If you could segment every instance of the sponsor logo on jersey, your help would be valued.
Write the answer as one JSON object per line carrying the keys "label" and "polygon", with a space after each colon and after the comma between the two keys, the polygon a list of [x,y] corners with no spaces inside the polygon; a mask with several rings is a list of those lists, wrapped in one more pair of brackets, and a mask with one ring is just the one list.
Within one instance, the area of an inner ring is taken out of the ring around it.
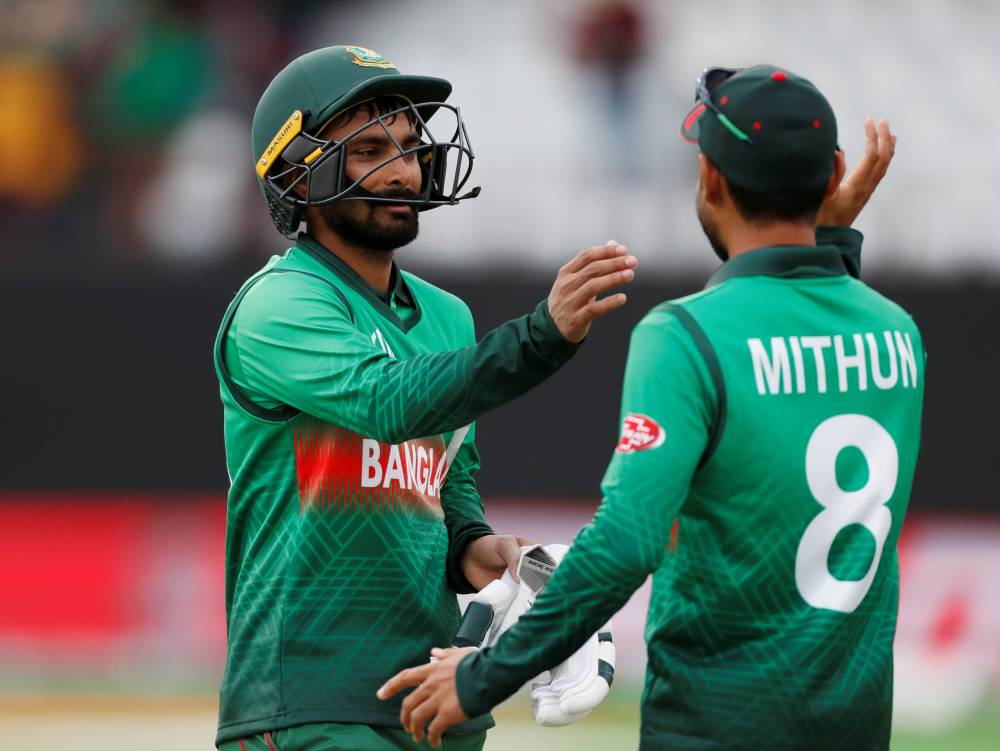
{"label": "sponsor logo on jersey", "polygon": [[440,493],[449,465],[445,443],[441,436],[410,440],[399,444],[388,444],[337,426],[319,422],[306,422],[293,430],[297,479],[301,510],[351,509],[379,513],[404,510],[414,510],[441,516]]}
{"label": "sponsor logo on jersey", "polygon": [[616,452],[623,453],[630,453],[650,449],[654,449],[662,445],[665,440],[665,431],[657,422],[648,416],[636,413],[628,413],[623,420],[621,436],[616,448]]}

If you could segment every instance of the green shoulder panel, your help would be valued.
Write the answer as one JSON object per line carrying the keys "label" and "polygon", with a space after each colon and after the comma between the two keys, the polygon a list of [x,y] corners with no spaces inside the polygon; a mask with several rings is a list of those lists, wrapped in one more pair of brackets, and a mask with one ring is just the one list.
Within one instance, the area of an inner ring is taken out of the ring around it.
{"label": "green shoulder panel", "polygon": [[[228,307],[216,336],[213,351],[213,357],[217,376],[223,388],[237,406],[249,415],[257,419],[274,422],[285,422],[298,414],[299,410],[289,406],[265,407],[252,401],[241,386],[236,381],[227,362],[227,341],[234,320],[244,299],[255,290],[260,294],[258,283],[272,274],[294,274],[296,279],[301,278],[304,283],[320,283],[330,290],[335,299],[346,307],[353,322],[354,314],[349,302],[342,292],[330,281],[317,274],[307,271],[291,268],[282,268],[280,259],[274,259],[264,270],[253,276],[244,284]],[[274,305],[285,305],[285,299],[283,295],[279,300],[274,301]]]}
{"label": "green shoulder panel", "polygon": [[719,359],[707,336],[695,318],[682,304],[670,303],[660,307],[663,311],[674,314],[693,341],[709,372],[715,395],[714,415],[709,432],[709,442],[699,462],[699,468],[704,466],[712,457],[721,439],[722,433],[725,427],[728,404],[724,377]]}

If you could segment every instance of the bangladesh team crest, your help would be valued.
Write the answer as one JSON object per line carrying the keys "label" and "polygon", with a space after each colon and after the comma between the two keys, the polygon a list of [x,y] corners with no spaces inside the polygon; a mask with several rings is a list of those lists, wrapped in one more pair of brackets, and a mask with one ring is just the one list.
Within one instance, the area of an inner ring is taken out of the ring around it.
{"label": "bangladesh team crest", "polygon": [[621,436],[616,448],[617,453],[628,453],[657,448],[665,442],[665,431],[657,422],[648,416],[636,413],[628,413],[623,420]]}
{"label": "bangladesh team crest", "polygon": [[394,68],[393,64],[376,51],[366,48],[358,46],[347,46],[346,50],[353,55],[355,59],[352,62],[357,65],[365,67],[388,68]]}

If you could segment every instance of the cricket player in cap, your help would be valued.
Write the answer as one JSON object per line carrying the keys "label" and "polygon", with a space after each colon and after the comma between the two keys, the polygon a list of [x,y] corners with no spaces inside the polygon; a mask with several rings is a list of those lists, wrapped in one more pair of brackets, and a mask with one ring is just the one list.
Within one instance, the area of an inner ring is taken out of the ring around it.
{"label": "cricket player in cap", "polygon": [[405,670],[379,691],[386,698],[414,685],[402,706],[402,725],[434,745],[449,724],[488,711],[536,674],[557,664],[615,612],[651,573],[653,585],[646,629],[648,667],[642,703],[641,749],[884,750],[889,748],[898,581],[896,544],[907,506],[918,451],[925,359],[920,333],[908,313],[858,280],[861,235],[848,228],[886,171],[896,145],[887,123],[866,121],[867,152],[846,183],[835,118],[829,103],[809,81],[787,70],[763,65],[743,70],[710,69],[698,81],[696,108],[683,120],[682,135],[700,146],[697,212],[711,245],[724,262],[703,291],[656,306],[632,333],[621,403],[621,436],[602,484],[603,501],[592,523],[583,529],[531,609],[488,650],[436,650],[437,664]]}
{"label": "cricket player in cap", "polygon": [[[532,313],[499,326],[477,342],[469,309],[460,299],[399,268],[393,252],[417,237],[418,213],[473,197],[480,191],[467,185],[474,155],[458,108],[445,102],[452,88],[445,79],[401,74],[386,57],[363,47],[335,46],[303,54],[277,75],[260,98],[252,123],[252,162],[275,227],[292,240],[241,288],[225,313],[214,354],[224,408],[226,457],[232,483],[228,500],[226,555],[227,664],[222,681],[217,745],[227,751],[317,749],[402,749],[416,746],[398,724],[399,708],[376,700],[375,690],[399,669],[426,662],[432,646],[451,641],[459,621],[456,593],[475,592],[517,565],[522,539],[496,534],[486,523],[475,480],[479,465],[472,422],[480,415],[521,395],[553,374],[571,358],[595,318],[624,304],[624,294],[596,297],[632,279],[636,260],[615,242],[585,249],[558,271],[551,293]],[[485,712],[446,737],[450,749],[480,749],[492,720]]]}

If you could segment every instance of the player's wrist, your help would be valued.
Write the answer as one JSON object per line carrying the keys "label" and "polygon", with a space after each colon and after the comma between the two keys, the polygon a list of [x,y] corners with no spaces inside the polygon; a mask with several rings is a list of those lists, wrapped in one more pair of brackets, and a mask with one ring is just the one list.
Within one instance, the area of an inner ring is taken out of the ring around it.
{"label": "player's wrist", "polygon": [[477,679],[476,675],[484,675],[488,672],[484,662],[484,650],[478,650],[463,657],[457,667],[455,677],[458,702],[464,714],[470,718],[477,717],[487,713],[503,699],[491,703],[489,692],[489,681]]}
{"label": "player's wrist", "polygon": [[560,329],[553,316],[549,307],[549,298],[544,298],[531,315],[532,323],[532,332],[537,334],[535,341],[541,344],[544,350],[558,360],[560,364],[570,359],[586,338],[576,342],[570,341]]}
{"label": "player's wrist", "polygon": [[492,528],[484,522],[476,520],[469,520],[462,523],[456,528],[449,530],[449,547],[446,559],[446,578],[449,588],[457,594],[470,594],[479,590],[468,579],[465,572],[466,556],[471,543],[478,539],[496,534]]}

